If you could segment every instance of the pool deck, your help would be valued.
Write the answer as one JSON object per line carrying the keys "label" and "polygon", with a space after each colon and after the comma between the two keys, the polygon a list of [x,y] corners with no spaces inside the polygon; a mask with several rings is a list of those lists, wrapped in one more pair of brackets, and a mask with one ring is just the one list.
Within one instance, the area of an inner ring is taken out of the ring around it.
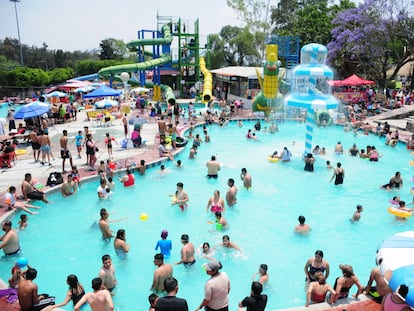
{"label": "pool deck", "polygon": [[[73,121],[62,124],[57,124],[48,130],[52,141],[52,151],[56,159],[51,166],[43,166],[38,163],[34,163],[32,149],[29,145],[17,147],[27,150],[25,154],[17,156],[16,162],[11,169],[0,169],[0,197],[12,185],[16,186],[19,196],[21,183],[25,173],[29,172],[44,185],[50,172],[61,172],[62,170],[58,140],[65,128],[69,131],[70,135],[88,125],[91,132],[112,132],[123,133],[123,126],[120,119],[115,120],[109,127],[94,127],[91,121],[87,121],[86,113],[82,111],[78,115],[77,121]],[[160,158],[158,153],[159,139],[157,138],[158,128],[156,121],[145,123],[140,134],[146,142],[146,146],[139,148],[129,148],[125,149],[115,145],[113,149],[114,162],[121,162],[124,169],[127,159],[138,164],[142,158],[149,167],[159,165],[168,158]],[[381,306],[365,296],[361,295],[358,300],[352,298],[339,300],[337,304],[331,305],[324,303],[312,305],[308,307],[299,307],[283,309],[285,311],[314,311],[318,310],[349,311],[354,310],[379,311]],[[414,105],[413,105],[371,116],[362,122],[375,126],[377,122],[387,122],[394,128],[398,128],[403,141],[413,133],[405,130],[407,122],[411,122],[409,118],[397,119],[401,115],[414,114]],[[82,159],[77,159],[74,145],[70,145],[73,157],[73,163],[77,165],[82,180],[99,178],[95,172],[90,172],[85,165],[85,151],[82,151]],[[97,153],[98,161],[107,159],[107,151],[100,137],[96,137],[101,152]],[[4,297],[0,299],[0,310],[20,310],[18,304],[7,304]],[[4,208],[0,208],[0,222],[7,218],[12,217],[13,213],[8,211]],[[243,110],[238,118],[256,119],[250,110]],[[59,191],[59,187],[54,188],[44,187],[43,191]],[[116,137],[117,141],[124,137],[121,133],[121,137]],[[180,148],[175,152],[180,152]],[[68,168],[70,163],[66,163]],[[184,128],[188,127],[187,123]]]}

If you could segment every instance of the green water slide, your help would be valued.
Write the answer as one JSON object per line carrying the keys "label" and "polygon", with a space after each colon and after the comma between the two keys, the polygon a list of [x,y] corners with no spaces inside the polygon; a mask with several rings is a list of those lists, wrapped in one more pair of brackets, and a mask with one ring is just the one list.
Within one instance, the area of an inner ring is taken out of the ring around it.
{"label": "green water slide", "polygon": [[[138,63],[136,63],[119,65],[106,67],[99,70],[98,75],[105,77],[115,77],[123,72],[133,72],[151,69],[157,66],[171,62],[171,55],[162,55],[158,58],[147,61]],[[127,44],[128,49],[133,49],[139,46],[170,45],[173,39],[170,29],[170,25],[169,24],[162,26],[162,31],[165,37],[161,38],[143,39],[133,40]],[[165,96],[168,101],[175,102],[175,97],[173,93],[171,88],[167,86],[161,86],[161,89],[166,93]],[[153,55],[151,52],[145,51],[144,52],[145,55]]]}
{"label": "green water slide", "polygon": [[171,56],[169,55],[163,55],[159,58],[153,59],[145,62],[128,64],[119,65],[106,67],[99,70],[98,74],[101,76],[106,77],[113,76],[119,74],[123,72],[133,72],[137,71],[150,69],[155,67],[166,63],[171,62]]}

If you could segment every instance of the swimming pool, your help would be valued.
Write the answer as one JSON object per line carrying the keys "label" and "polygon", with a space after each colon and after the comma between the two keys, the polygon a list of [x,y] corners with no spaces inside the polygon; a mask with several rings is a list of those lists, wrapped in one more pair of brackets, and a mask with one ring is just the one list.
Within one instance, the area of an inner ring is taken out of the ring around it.
{"label": "swimming pool", "polygon": [[[98,182],[85,183],[77,196],[63,199],[59,193],[48,196],[52,203],[42,209],[39,215],[29,217],[29,227],[19,235],[24,254],[38,271],[36,282],[40,291],[55,295],[58,301],[63,300],[67,290],[65,282],[67,274],[75,273],[88,291],[92,277],[97,276],[101,263],[101,256],[107,253],[113,257],[119,284],[114,299],[116,310],[146,309],[154,268],[153,261],[154,247],[163,229],[167,229],[173,244],[172,255],[168,262],[173,263],[179,260],[181,234],[187,233],[196,247],[207,241],[216,249],[216,258],[220,260],[231,281],[230,309],[235,310],[238,302],[250,292],[251,277],[262,263],[268,264],[270,279],[264,291],[269,295],[268,310],[305,305],[303,266],[316,249],[322,249],[331,266],[331,272],[328,282],[332,285],[336,276],[340,275],[339,263],[350,263],[362,283],[366,283],[370,270],[374,265],[377,244],[392,234],[412,228],[413,219],[399,223],[387,211],[388,201],[394,194],[411,203],[412,197],[409,192],[413,170],[408,164],[412,157],[403,144],[393,148],[384,145],[384,140],[377,137],[344,133],[342,127],[318,128],[314,129],[314,143],[327,148],[328,155],[316,157],[315,173],[304,172],[302,159],[305,124],[289,122],[279,124],[280,132],[275,134],[258,133],[259,142],[246,141],[245,134],[255,122],[244,122],[242,129],[232,122],[226,128],[210,127],[211,143],[202,145],[195,160],[188,160],[188,148],[177,158],[183,161],[184,166],[178,169],[170,162],[166,163],[167,173],[161,174],[158,167],[148,170],[145,176],[136,176],[136,186],[125,189],[118,183],[111,200],[98,201],[95,193]],[[203,259],[199,259],[193,267],[174,266],[174,275],[179,281],[179,296],[187,299],[190,309],[197,307],[202,300],[204,283],[209,278],[202,269]],[[226,211],[225,216],[231,227],[226,231],[216,231],[209,222],[214,219],[206,210],[207,202],[217,188],[225,196],[228,178],[234,178],[239,189],[238,202],[234,208]],[[112,243],[107,244],[102,241],[96,223],[102,206],[110,212],[110,219],[130,218],[110,225],[113,230],[126,228],[127,242],[132,245],[126,261],[116,258]],[[373,144],[384,156],[376,163],[344,155],[333,155],[333,148],[339,139],[347,150],[355,142],[360,149]],[[176,182],[183,182],[190,199],[188,211],[182,213],[178,207],[171,207],[168,195],[176,191]],[[335,187],[329,180],[332,173],[326,170],[324,162],[329,159],[333,163],[342,162],[345,172],[344,186]],[[214,153],[223,165],[217,180],[207,180],[205,163]],[[398,169],[404,179],[404,186],[399,192],[389,192],[379,189]],[[286,145],[294,155],[290,163],[269,163],[266,157],[276,149],[280,152]],[[313,229],[309,236],[300,236],[293,233],[299,214],[304,214]],[[225,233],[242,249],[241,253],[221,249],[218,245]],[[243,166],[253,177],[253,189],[243,190],[239,176]],[[6,258],[0,266],[0,277],[7,281],[15,258]],[[348,222],[358,204],[365,206],[361,221],[355,224]],[[145,223],[138,218],[143,211],[150,217]],[[194,132],[202,134],[202,129],[198,127]],[[71,311],[70,303],[66,308]]]}

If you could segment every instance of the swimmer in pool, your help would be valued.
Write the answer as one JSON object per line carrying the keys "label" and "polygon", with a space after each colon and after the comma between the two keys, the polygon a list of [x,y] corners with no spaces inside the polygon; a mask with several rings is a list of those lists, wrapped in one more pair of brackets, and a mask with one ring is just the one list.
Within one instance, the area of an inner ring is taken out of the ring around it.
{"label": "swimmer in pool", "polygon": [[99,277],[102,281],[102,285],[112,294],[110,295],[114,295],[113,291],[117,285],[117,281],[115,275],[115,269],[113,265],[112,264],[112,260],[110,256],[106,254],[102,256],[102,261],[103,265],[100,270],[99,273]]}
{"label": "swimmer in pool", "polygon": [[267,264],[260,264],[258,272],[254,273],[252,277],[252,281],[257,281],[262,284],[264,284],[268,282],[268,280],[269,276],[267,272],[268,268]]}
{"label": "swimmer in pool", "polygon": [[181,242],[183,246],[181,250],[181,260],[175,263],[175,265],[184,264],[185,267],[189,267],[195,264],[196,260],[194,256],[195,251],[194,246],[189,240],[189,236],[186,234],[182,234],[181,238]]}
{"label": "swimmer in pool", "polygon": [[251,188],[252,186],[252,182],[251,175],[247,172],[246,168],[242,168],[241,171],[240,177],[243,182],[243,186],[247,189]]}
{"label": "swimmer in pool", "polygon": [[295,226],[295,233],[306,234],[307,234],[311,231],[311,227],[307,224],[305,224],[306,219],[305,218],[303,215],[300,215],[298,218],[299,224]]}
{"label": "swimmer in pool", "polygon": [[215,219],[216,227],[218,230],[225,229],[229,226],[228,223],[224,217],[223,217],[221,212],[217,211],[216,213],[215,211]]}
{"label": "swimmer in pool", "polygon": [[357,204],[359,205],[356,206],[356,210],[353,215],[353,216],[350,220],[351,222],[355,222],[359,221],[361,217],[361,213],[363,210],[363,209],[362,205]]}
{"label": "swimmer in pool", "polygon": [[216,260],[211,256],[214,256],[215,252],[215,250],[211,248],[209,243],[207,242],[204,242],[201,246],[199,251],[198,249],[198,254],[202,257],[209,260]]}
{"label": "swimmer in pool", "polygon": [[130,249],[130,245],[126,243],[126,234],[124,229],[119,229],[117,232],[116,237],[114,241],[114,245],[115,253],[121,258],[125,258]]}
{"label": "swimmer in pool", "polygon": [[222,238],[222,243],[221,245],[225,248],[231,248],[235,249],[239,251],[241,251],[239,247],[233,242],[230,241],[230,237],[228,235],[224,235]]}
{"label": "swimmer in pool", "polygon": [[343,147],[341,143],[341,142],[338,141],[334,149],[334,153],[337,154],[343,154],[344,152]]}
{"label": "swimmer in pool", "polygon": [[215,190],[214,192],[214,196],[209,199],[206,209],[208,212],[209,210],[212,212],[224,212],[225,208],[225,204],[223,199],[220,196],[220,192],[219,190]]}
{"label": "swimmer in pool", "polygon": [[232,206],[237,203],[237,197],[236,199],[237,191],[238,191],[236,186],[234,184],[234,179],[230,178],[229,180],[228,178],[228,183],[227,183],[230,188],[227,190],[226,195],[226,202],[229,207],[233,207]]}
{"label": "swimmer in pool", "polygon": [[188,194],[187,193],[183,188],[183,183],[179,182],[177,184],[177,190],[175,194],[176,195],[172,195],[173,198],[172,205],[179,205],[180,209],[183,211],[187,209],[187,203],[189,200]]}

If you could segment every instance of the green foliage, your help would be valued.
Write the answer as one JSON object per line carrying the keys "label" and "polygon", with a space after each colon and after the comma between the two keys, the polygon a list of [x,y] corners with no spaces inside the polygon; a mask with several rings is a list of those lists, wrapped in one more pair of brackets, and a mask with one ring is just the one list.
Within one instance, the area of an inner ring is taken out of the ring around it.
{"label": "green foliage", "polygon": [[210,69],[214,69],[223,67],[225,65],[224,60],[225,56],[224,45],[224,40],[217,34],[212,34],[208,36],[208,41],[210,45]]}
{"label": "green foliage", "polygon": [[57,84],[72,78],[74,76],[74,72],[72,68],[66,67],[68,68],[56,68],[51,71],[48,72],[49,78],[51,84]]}
{"label": "green foliage", "polygon": [[122,40],[112,39],[114,38],[109,38],[101,41],[100,46],[101,50],[99,56],[101,60],[122,60],[128,54],[128,50],[125,44]]}

